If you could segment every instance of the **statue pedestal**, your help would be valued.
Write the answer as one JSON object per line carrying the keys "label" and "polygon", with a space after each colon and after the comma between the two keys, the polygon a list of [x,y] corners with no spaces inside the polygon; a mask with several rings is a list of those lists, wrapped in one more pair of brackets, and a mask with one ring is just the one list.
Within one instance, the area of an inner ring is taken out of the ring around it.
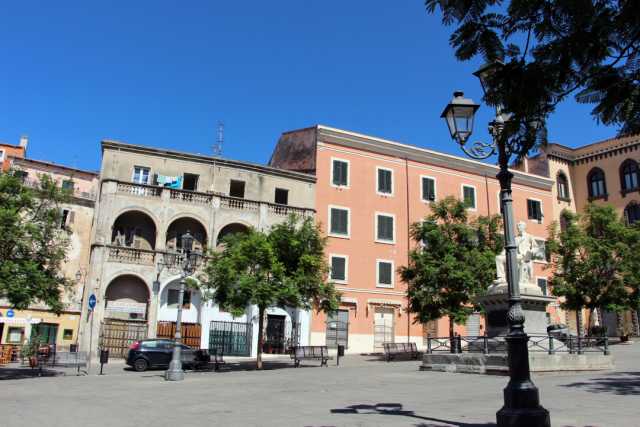
{"label": "statue pedestal", "polygon": [[[489,289],[488,294],[476,300],[485,310],[487,322],[486,327],[486,334],[491,338],[500,335],[505,336],[509,331],[507,317],[507,313],[509,306],[509,300],[508,289],[506,283],[499,283],[492,285]],[[521,297],[522,307],[525,317],[524,329],[527,334],[532,335],[547,335],[547,329],[548,323],[546,313],[546,308],[549,303],[556,301],[556,297],[546,296],[542,295],[541,290],[536,286],[532,284],[525,286],[521,286]]]}

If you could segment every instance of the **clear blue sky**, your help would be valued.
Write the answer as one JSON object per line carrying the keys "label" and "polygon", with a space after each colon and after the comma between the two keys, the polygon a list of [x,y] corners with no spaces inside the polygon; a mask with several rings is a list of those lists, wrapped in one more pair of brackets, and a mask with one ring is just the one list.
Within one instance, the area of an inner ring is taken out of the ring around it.
{"label": "clear blue sky", "polygon": [[[226,127],[224,157],[266,163],[280,132],[320,123],[460,155],[439,116],[454,89],[460,89],[479,102],[482,88],[471,73],[479,63],[458,63],[447,41],[452,28],[443,27],[438,17],[425,14],[422,0],[389,0],[177,1],[3,1],[0,24],[0,141],[16,144],[21,133],[30,135],[29,157],[98,170],[100,158],[99,140],[107,138],[133,143],[209,154],[216,137],[216,121],[223,120]],[[589,114],[590,108],[572,103],[563,104],[550,122],[550,139],[573,147],[615,135],[615,129],[596,125]],[[487,138],[485,127],[492,111],[483,106],[477,118],[475,137]]]}

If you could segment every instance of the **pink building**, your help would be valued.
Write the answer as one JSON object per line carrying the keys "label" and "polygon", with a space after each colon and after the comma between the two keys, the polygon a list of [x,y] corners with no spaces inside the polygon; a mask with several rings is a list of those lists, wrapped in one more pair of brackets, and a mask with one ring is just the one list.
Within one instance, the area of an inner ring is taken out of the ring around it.
{"label": "pink building", "polygon": [[[495,178],[499,168],[492,165],[396,142],[318,125],[313,127],[284,133],[278,141],[270,161],[271,166],[313,174],[317,176],[316,193],[317,219],[328,236],[327,256],[331,269],[331,279],[343,294],[340,310],[329,319],[323,314],[313,315],[311,331],[311,344],[345,344],[349,353],[381,351],[382,342],[415,342],[422,347],[425,335],[438,336],[447,335],[447,318],[429,325],[416,324],[413,316],[407,314],[407,296],[405,284],[401,282],[397,269],[408,263],[408,252],[412,245],[409,236],[409,225],[428,216],[431,202],[451,195],[468,201],[475,215],[499,214],[499,184]],[[547,227],[552,219],[552,179],[516,171],[514,181],[514,204],[516,220],[526,222],[528,232],[544,242],[547,235]],[[483,333],[480,315],[475,315],[464,325],[459,325],[459,332],[471,335]],[[538,284],[546,289],[545,259],[535,262]]]}

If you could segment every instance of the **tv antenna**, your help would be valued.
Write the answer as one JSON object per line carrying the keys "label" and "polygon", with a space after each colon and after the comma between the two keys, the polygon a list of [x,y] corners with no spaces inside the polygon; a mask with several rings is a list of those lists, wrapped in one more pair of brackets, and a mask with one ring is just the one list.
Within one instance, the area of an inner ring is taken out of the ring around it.
{"label": "tv antenna", "polygon": [[221,121],[218,122],[217,131],[217,136],[216,143],[212,146],[213,156],[221,156],[223,147],[224,137],[224,123]]}

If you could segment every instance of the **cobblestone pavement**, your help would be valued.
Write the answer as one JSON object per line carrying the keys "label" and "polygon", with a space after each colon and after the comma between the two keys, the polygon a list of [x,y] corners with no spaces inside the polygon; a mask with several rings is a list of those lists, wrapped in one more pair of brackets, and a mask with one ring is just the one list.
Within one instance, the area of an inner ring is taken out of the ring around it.
{"label": "cobblestone pavement", "polygon": [[[339,368],[333,363],[327,368],[318,368],[316,362],[295,370],[288,359],[272,359],[266,364],[269,369],[261,372],[243,369],[244,365],[235,365],[221,372],[195,372],[187,374],[185,381],[178,383],[164,382],[161,370],[138,373],[124,370],[123,363],[109,363],[104,376],[74,376],[70,370],[63,376],[0,381],[0,427],[83,426],[92,427],[163,426],[368,426],[457,427],[492,426],[502,401],[502,388],[506,385],[507,377],[418,371],[419,363],[414,361],[383,362],[372,356],[350,356],[342,359]],[[550,411],[553,426],[592,427],[640,427],[640,343],[630,346],[612,346],[617,368],[613,372],[537,374],[533,379],[540,390],[542,403]]]}

